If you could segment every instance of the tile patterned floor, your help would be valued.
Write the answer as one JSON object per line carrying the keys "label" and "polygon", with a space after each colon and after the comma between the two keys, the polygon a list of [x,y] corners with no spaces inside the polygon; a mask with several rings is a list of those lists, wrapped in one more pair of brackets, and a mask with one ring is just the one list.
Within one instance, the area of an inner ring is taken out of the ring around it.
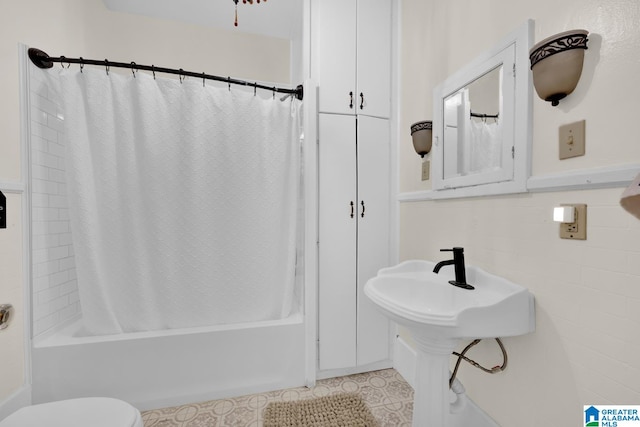
{"label": "tile patterned floor", "polygon": [[232,398],[146,411],[142,413],[145,427],[262,427],[262,414],[269,401],[287,401],[324,396],[344,392],[358,392],[382,427],[411,427],[413,407],[413,389],[393,368],[378,371],[321,380],[312,388],[303,387]]}

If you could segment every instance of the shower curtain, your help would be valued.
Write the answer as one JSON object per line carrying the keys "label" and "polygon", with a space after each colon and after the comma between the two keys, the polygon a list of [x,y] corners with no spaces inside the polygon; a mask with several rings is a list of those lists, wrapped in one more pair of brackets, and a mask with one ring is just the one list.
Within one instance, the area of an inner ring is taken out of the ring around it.
{"label": "shower curtain", "polygon": [[266,99],[238,90],[203,86],[202,80],[188,79],[182,82],[141,73],[124,75],[86,69],[82,71],[62,70],[57,77],[63,102],[69,208],[80,299],[86,331],[92,335],[280,319],[290,314],[294,290],[299,167],[299,100]]}
{"label": "shower curtain", "polygon": [[470,137],[470,172],[476,172],[489,171],[497,169],[501,167],[502,145],[502,131],[500,123],[496,121],[488,123],[484,121],[477,121],[471,118]]}

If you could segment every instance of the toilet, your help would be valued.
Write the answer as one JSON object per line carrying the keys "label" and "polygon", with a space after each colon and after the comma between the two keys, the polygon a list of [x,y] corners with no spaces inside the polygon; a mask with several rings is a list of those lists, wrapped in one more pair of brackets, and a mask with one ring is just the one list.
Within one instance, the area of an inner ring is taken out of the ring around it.
{"label": "toilet", "polygon": [[141,415],[138,409],[123,401],[111,398],[93,397],[91,398],[82,398],[59,401],[35,405],[22,408],[0,422],[0,427],[37,427],[41,426],[54,427],[143,427]]}

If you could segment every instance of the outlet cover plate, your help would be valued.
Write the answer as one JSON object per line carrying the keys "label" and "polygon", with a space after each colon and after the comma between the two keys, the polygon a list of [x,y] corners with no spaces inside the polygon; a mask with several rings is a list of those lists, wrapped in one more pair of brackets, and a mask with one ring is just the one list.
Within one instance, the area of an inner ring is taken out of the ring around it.
{"label": "outlet cover plate", "polygon": [[585,155],[585,134],[586,120],[580,121],[561,126],[559,129],[559,159],[561,160],[573,157],[581,156]]}
{"label": "outlet cover plate", "polygon": [[560,223],[560,229],[559,236],[563,239],[586,240],[587,218],[587,204],[564,204],[563,206],[573,206],[575,209],[575,223]]}

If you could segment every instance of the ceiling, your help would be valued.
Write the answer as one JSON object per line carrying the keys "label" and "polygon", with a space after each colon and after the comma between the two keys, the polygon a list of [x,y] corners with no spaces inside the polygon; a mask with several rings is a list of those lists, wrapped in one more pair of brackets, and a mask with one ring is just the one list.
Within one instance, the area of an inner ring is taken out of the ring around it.
{"label": "ceiling", "polygon": [[102,0],[108,9],[113,11],[143,15],[152,17],[179,21],[223,29],[288,39],[296,39],[300,37],[303,0],[262,0],[258,5],[255,0],[253,5],[238,2],[238,27],[234,27],[235,5],[233,0]]}

